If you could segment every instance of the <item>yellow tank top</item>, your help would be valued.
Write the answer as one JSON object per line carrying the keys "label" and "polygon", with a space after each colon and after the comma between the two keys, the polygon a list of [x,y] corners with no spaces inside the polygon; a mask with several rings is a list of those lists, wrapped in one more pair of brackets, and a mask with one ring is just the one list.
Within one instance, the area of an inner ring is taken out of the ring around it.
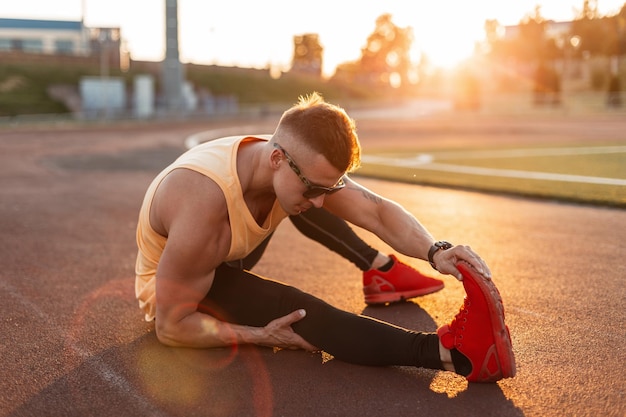
{"label": "yellow tank top", "polygon": [[147,190],[140,211],[136,235],[138,252],[135,269],[136,274],[135,291],[140,307],[144,312],[147,321],[153,320],[156,312],[156,272],[160,257],[168,240],[153,230],[149,221],[150,207],[158,186],[167,175],[175,169],[186,168],[200,173],[212,179],[223,191],[227,205],[231,230],[231,242],[229,252],[224,262],[242,259],[250,253],[275,230],[278,225],[287,215],[276,201],[270,213],[261,227],[258,224],[247,208],[237,173],[236,161],[238,146],[244,141],[252,141],[269,140],[265,137],[233,136],[204,143],[193,148],[182,155],[155,178]]}

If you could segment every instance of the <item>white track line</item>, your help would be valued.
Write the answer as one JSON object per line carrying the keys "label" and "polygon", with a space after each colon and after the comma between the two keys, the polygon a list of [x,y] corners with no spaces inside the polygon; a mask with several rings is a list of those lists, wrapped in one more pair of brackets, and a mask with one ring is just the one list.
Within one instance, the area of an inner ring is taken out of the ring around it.
{"label": "white track line", "polygon": [[422,154],[406,158],[365,155],[362,158],[363,162],[394,166],[399,166],[417,169],[459,173],[464,174],[527,179],[607,185],[626,186],[626,179],[600,177],[530,171],[477,167],[433,162],[437,160],[454,159],[524,157],[533,156],[554,156],[600,154],[622,153],[626,152],[626,146],[608,146],[603,147],[559,148],[531,149],[519,149],[484,151],[450,152],[445,152],[436,155]]}
{"label": "white track line", "polygon": [[[621,179],[564,174],[516,170],[475,167],[433,162],[435,159],[440,160],[460,158],[466,159],[475,158],[500,158],[538,156],[555,156],[599,154],[622,153],[626,152],[626,146],[606,146],[602,147],[549,148],[529,149],[519,149],[455,152],[444,152],[435,156],[428,154],[421,154],[414,157],[404,158],[367,155],[362,155],[362,161],[376,164],[407,167],[418,169],[460,173],[464,174],[526,179],[609,185],[626,186],[626,179]],[[221,137],[250,132],[263,129],[264,127],[253,125],[204,131],[187,137],[184,142],[186,148],[189,149],[202,143]]]}
{"label": "white track line", "polygon": [[466,159],[491,158],[508,158],[538,156],[559,156],[582,155],[603,154],[626,153],[626,146],[603,146],[599,147],[584,147],[562,148],[549,148],[515,149],[488,150],[480,151],[446,152],[437,153],[436,160],[448,159],[455,159],[459,158]]}
{"label": "white track line", "polygon": [[189,136],[184,141],[184,145],[186,149],[190,149],[202,143],[219,138],[224,137],[238,135],[253,134],[256,136],[267,136],[257,134],[267,129],[267,126],[251,125],[245,125],[243,126],[226,128],[203,131]]}
{"label": "white track line", "polygon": [[0,289],[15,299],[35,315],[36,320],[43,323],[60,337],[63,344],[68,347],[80,358],[99,375],[101,379],[117,390],[121,394],[129,398],[149,416],[159,416],[166,417],[170,415],[155,407],[151,401],[135,388],[133,384],[100,358],[93,355],[76,344],[72,342],[73,336],[53,320],[50,314],[45,313],[38,304],[31,301],[17,290],[14,286],[0,279]]}

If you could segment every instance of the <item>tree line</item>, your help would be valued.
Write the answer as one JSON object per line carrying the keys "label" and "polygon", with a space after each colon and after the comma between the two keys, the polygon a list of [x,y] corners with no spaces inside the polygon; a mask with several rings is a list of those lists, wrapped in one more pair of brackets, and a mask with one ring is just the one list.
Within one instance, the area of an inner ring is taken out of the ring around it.
{"label": "tree line", "polygon": [[[514,36],[502,36],[502,26],[495,20],[485,20],[485,43],[476,49],[476,54],[486,58],[493,62],[514,62],[530,65],[540,65],[560,59],[581,59],[593,56],[618,56],[626,54],[626,2],[616,15],[600,16],[595,1],[584,0],[582,8],[571,22],[565,36],[553,37],[547,32],[553,22],[542,17],[539,6],[531,13],[521,19]],[[333,79],[343,82],[358,83],[386,88],[413,85],[425,79],[424,74],[428,65],[428,57],[423,56],[420,62],[412,62],[409,54],[414,38],[412,27],[400,27],[395,24],[390,14],[383,14],[377,18],[374,30],[368,37],[358,60],[340,64],[336,69]],[[317,36],[307,39],[313,43],[304,48],[299,44],[293,60],[293,68],[307,68],[307,64],[315,61],[315,71],[321,71],[322,49]]]}
{"label": "tree line", "polygon": [[564,38],[556,38],[548,36],[547,30],[551,22],[544,18],[541,14],[540,7],[536,8],[533,14],[527,16],[519,22],[517,36],[512,38],[502,38],[499,34],[499,25],[497,21],[489,20],[485,21],[485,29],[489,56],[498,60],[514,59],[521,62],[532,62],[561,59],[567,55],[573,58],[580,58],[592,56],[618,56],[626,53],[626,2],[617,14],[609,16],[601,16],[597,9],[597,4],[589,0],[584,0],[582,9],[571,23],[569,30]]}

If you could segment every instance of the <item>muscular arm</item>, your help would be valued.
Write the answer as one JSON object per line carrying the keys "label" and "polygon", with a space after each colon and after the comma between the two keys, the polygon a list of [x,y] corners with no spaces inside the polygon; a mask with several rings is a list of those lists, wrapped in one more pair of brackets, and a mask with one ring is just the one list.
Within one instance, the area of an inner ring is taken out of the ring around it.
{"label": "muscular arm", "polygon": [[168,238],[157,269],[156,280],[156,330],[158,339],[165,345],[203,348],[226,346],[234,344],[254,344],[277,347],[315,349],[291,330],[290,325],[304,316],[298,311],[278,319],[261,328],[225,323],[197,310],[198,305],[212,287],[216,267],[224,261],[230,246],[230,230],[224,196],[218,186],[207,177],[186,169],[178,169],[169,174],[161,184],[155,196],[150,215],[151,224],[155,230]]}
{"label": "muscular arm", "polygon": [[[348,178],[346,188],[326,198],[324,206],[332,212],[350,222],[372,232],[397,251],[411,257],[427,260],[428,252],[435,240],[425,227],[410,213],[398,204],[380,196]],[[448,250],[436,252],[434,260],[440,273],[455,275],[458,279],[462,277],[455,264],[460,260],[466,260],[489,278],[490,272],[484,261],[467,246],[460,245]]]}
{"label": "muscular arm", "polygon": [[398,204],[390,200],[386,199],[348,178],[346,188],[335,194],[327,197],[324,206],[337,215],[356,225],[372,232],[396,250],[406,255],[426,260],[428,251],[434,240],[424,226],[411,214]]}

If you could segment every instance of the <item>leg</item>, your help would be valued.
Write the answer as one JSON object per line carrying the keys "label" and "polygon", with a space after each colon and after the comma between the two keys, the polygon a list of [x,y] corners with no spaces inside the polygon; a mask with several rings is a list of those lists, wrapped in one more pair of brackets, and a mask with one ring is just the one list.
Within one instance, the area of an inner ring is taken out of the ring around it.
{"label": "leg", "polygon": [[273,232],[258,246],[249,254],[243,259],[229,262],[225,263],[234,268],[245,270],[251,270],[257,263],[260,259],[268,245],[270,240],[273,235]]}
{"label": "leg", "polygon": [[201,304],[200,309],[224,321],[253,326],[264,326],[273,320],[301,308],[307,310],[307,317],[293,325],[294,330],[309,342],[341,360],[352,363],[375,366],[398,365],[411,365],[436,369],[441,369],[438,337],[434,334],[427,334],[406,330],[380,321],[339,310],[320,300],[293,287],[259,277],[246,271],[223,265],[217,269],[212,288]]}
{"label": "leg", "polygon": [[360,238],[356,234],[348,224],[342,219],[323,209],[312,208],[296,216],[289,216],[292,222],[300,232],[311,239],[320,243],[355,264],[360,270],[365,271],[370,269],[379,252],[370,246]]}
{"label": "leg", "polygon": [[444,286],[443,281],[423,275],[413,268],[397,259],[394,255],[385,255],[370,246],[360,238],[344,220],[323,209],[312,208],[297,216],[290,216],[291,221],[301,233],[334,251],[353,263],[363,271],[363,290],[366,304],[381,304],[408,299],[432,293],[441,290]]}

